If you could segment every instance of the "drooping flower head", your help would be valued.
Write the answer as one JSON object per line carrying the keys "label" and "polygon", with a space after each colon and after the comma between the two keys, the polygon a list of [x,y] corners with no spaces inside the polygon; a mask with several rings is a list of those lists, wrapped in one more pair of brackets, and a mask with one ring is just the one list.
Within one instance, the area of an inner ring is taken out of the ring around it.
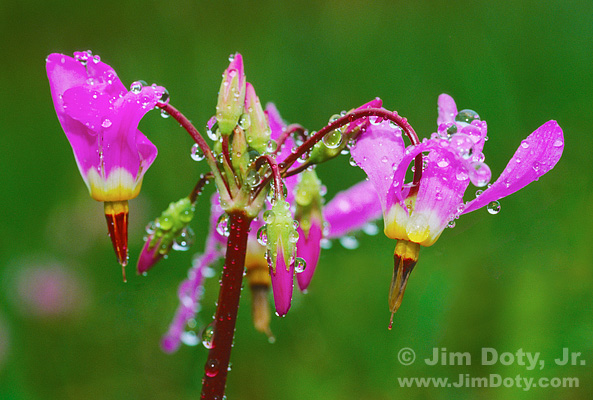
{"label": "drooping flower head", "polygon": [[[497,181],[487,188],[474,200],[464,204],[463,195],[470,182],[477,187],[484,187],[489,183],[491,175],[489,167],[483,162],[485,158],[482,152],[486,138],[487,126],[473,110],[458,111],[454,101],[450,96],[444,94],[439,97],[438,131],[428,139],[424,139],[419,145],[406,148],[399,128],[394,127],[386,121],[371,121],[364,133],[359,136],[351,152],[358,165],[365,171],[377,191],[383,210],[386,236],[398,240],[395,253],[395,267],[390,300],[391,311],[395,312],[401,302],[409,274],[417,261],[419,246],[430,246],[435,242],[449,223],[461,214],[473,211],[492,203],[524,187],[553,168],[561,156],[564,144],[562,130],[555,121],[548,121],[524,140]],[[424,164],[419,185],[406,184],[405,177],[410,164],[420,153],[424,153]]]}
{"label": "drooping flower head", "polygon": [[143,177],[157,155],[157,149],[138,129],[138,124],[142,117],[161,100],[166,92],[165,88],[155,85],[147,86],[140,82],[134,82],[128,91],[112,68],[88,52],[75,52],[74,57],[54,53],[48,56],[46,66],[52,97],[59,121],[72,147],[78,167],[92,197],[96,200],[105,202],[105,210],[111,237],[119,260],[124,266],[127,261],[127,201],[137,196],[140,190]]}

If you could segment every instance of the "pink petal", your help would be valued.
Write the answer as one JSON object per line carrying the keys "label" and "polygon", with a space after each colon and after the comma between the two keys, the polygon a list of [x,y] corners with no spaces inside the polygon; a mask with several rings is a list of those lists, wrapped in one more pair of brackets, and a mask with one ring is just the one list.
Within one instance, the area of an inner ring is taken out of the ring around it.
{"label": "pink petal", "polygon": [[323,212],[324,218],[329,225],[329,231],[328,238],[334,238],[343,236],[352,231],[360,229],[369,221],[380,218],[382,213],[380,200],[373,185],[370,181],[364,180],[346,190],[339,193],[324,207]]}
{"label": "pink petal", "polygon": [[387,194],[391,185],[393,174],[393,167],[399,164],[404,154],[405,149],[405,145],[399,128],[393,128],[388,121],[384,121],[377,125],[371,123],[367,126],[365,131],[358,136],[355,146],[351,148],[351,154],[356,162],[365,172],[374,186],[380,200],[383,211],[385,211],[387,206]]}
{"label": "pink petal", "polygon": [[478,209],[493,201],[500,199],[519,190],[546,173],[554,167],[561,157],[564,146],[564,140],[562,130],[556,121],[549,121],[540,127],[523,141],[501,175],[494,184],[478,197],[467,204],[464,214]]}
{"label": "pink petal", "polygon": [[454,122],[456,116],[458,112],[455,102],[452,97],[446,94],[441,94],[438,98],[438,113],[437,124],[449,123]]}
{"label": "pink petal", "polygon": [[280,316],[286,315],[291,306],[293,288],[294,266],[294,262],[287,268],[284,258],[284,255],[281,242],[279,241],[276,260],[276,270],[275,274],[270,266],[270,273],[274,300],[277,314]]}
{"label": "pink petal", "polygon": [[153,235],[149,235],[142,249],[138,259],[137,266],[137,273],[142,274],[148,271],[159,261],[163,258],[163,254],[159,253],[160,244],[161,242],[160,240],[154,244],[152,248],[149,247],[153,237]]}
{"label": "pink petal", "polygon": [[280,136],[282,132],[286,125],[282,119],[276,107],[273,103],[267,103],[265,109],[265,113],[268,117],[268,121],[271,131],[271,140],[277,140]]}
{"label": "pink petal", "polygon": [[307,236],[300,226],[297,230],[299,234],[299,239],[297,243],[296,256],[303,258],[306,262],[306,267],[304,271],[296,274],[298,284],[301,291],[306,290],[309,285],[315,271],[319,258],[321,247],[321,240],[323,236],[321,223],[322,222],[316,219],[312,219],[312,223]]}

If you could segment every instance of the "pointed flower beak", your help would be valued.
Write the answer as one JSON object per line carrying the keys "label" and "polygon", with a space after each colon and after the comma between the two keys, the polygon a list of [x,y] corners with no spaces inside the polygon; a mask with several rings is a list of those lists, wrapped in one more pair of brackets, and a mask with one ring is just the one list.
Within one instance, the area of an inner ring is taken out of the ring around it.
{"label": "pointed flower beak", "polygon": [[230,135],[233,131],[244,111],[244,107],[246,90],[246,80],[242,58],[241,54],[236,53],[232,58],[228,68],[224,72],[218,98],[218,103],[216,107],[216,116],[218,123],[218,127],[223,135]]}
{"label": "pointed flower beak", "polygon": [[420,248],[420,245],[416,243],[403,240],[398,240],[394,252],[394,268],[393,275],[389,292],[389,307],[392,314],[389,326],[391,330],[393,319],[393,315],[399,308],[402,302],[409,276],[417,262]]}
{"label": "pointed flower beak", "polygon": [[105,215],[108,227],[109,235],[111,239],[118,261],[122,266],[123,281],[126,282],[125,266],[127,265],[128,259],[128,201],[115,201],[113,202],[105,202],[104,207]]}

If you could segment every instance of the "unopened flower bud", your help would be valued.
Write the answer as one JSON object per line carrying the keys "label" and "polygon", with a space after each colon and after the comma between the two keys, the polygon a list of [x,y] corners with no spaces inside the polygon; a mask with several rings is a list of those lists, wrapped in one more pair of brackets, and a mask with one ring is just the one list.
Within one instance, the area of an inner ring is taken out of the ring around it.
{"label": "unopened flower bud", "polygon": [[245,109],[250,121],[250,125],[246,128],[247,142],[250,147],[256,150],[261,154],[264,154],[267,150],[271,132],[266,116],[259,100],[252,85],[248,81],[246,85]]}
{"label": "unopened flower bud", "polygon": [[246,88],[246,81],[242,57],[238,52],[233,56],[228,68],[224,71],[223,78],[219,92],[218,101],[216,108],[216,116],[219,128],[222,135],[230,135],[233,131],[244,111],[245,96]]}
{"label": "unopened flower bud", "polygon": [[[187,196],[176,202],[170,203],[169,207],[150,225],[153,226],[139,257],[137,267],[137,272],[141,274],[146,272],[150,269],[162,258],[167,255],[178,239],[183,239],[184,246],[188,248],[191,244],[187,236],[192,234],[188,225],[194,216],[195,207]],[[178,244],[179,250],[185,247]]]}
{"label": "unopened flower bud", "polygon": [[299,287],[302,291],[306,290],[313,276],[319,258],[321,247],[321,240],[323,236],[323,220],[321,211],[323,186],[321,182],[314,171],[306,171],[301,174],[301,178],[297,186],[295,195],[296,207],[295,219],[299,222],[299,226],[297,230],[299,237],[297,244],[296,255],[301,258],[306,262],[306,268],[297,274],[297,280]]}
{"label": "unopened flower bud", "polygon": [[266,222],[267,248],[266,257],[268,262],[274,295],[274,299],[277,313],[281,316],[286,314],[290,308],[293,288],[294,263],[296,244],[298,240],[298,234],[290,211],[290,207],[289,203],[282,199],[278,199],[274,204],[271,209]]}

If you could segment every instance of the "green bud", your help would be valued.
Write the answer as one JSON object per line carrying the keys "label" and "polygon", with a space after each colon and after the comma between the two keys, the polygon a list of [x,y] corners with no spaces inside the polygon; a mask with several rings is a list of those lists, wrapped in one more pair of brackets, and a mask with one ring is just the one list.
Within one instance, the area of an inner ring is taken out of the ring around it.
{"label": "green bud", "polygon": [[182,232],[188,225],[194,217],[195,207],[187,196],[178,201],[170,203],[168,208],[154,221],[154,230],[150,244],[150,248],[160,243],[159,253],[166,254],[172,246],[173,242]]}
{"label": "green bud", "polygon": [[221,134],[227,136],[232,133],[240,118],[244,111],[246,84],[242,56],[237,53],[233,57],[228,67],[223,74],[223,78],[219,92],[218,101],[216,108],[216,117]]}
{"label": "green bud", "polygon": [[264,111],[252,85],[248,81],[246,87],[245,106],[245,110],[249,118],[249,125],[246,129],[246,136],[248,145],[262,154],[266,153],[270,137],[271,131]]}
{"label": "green bud", "polygon": [[292,216],[289,203],[282,199],[277,199],[266,215],[267,251],[273,269],[275,274],[276,260],[278,253],[278,249],[281,248],[284,256],[284,261],[287,268],[291,265],[295,253],[296,245],[298,238],[298,234],[295,227],[295,222]]}

